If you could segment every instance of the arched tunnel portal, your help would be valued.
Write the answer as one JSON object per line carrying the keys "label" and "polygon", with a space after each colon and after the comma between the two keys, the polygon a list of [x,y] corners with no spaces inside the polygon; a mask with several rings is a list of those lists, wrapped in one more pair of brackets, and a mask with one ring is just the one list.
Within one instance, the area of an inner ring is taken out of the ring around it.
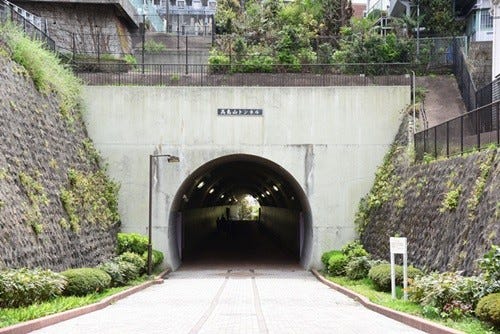
{"label": "arched tunnel portal", "polygon": [[[169,248],[176,253],[177,260],[185,264],[192,263],[214,264],[220,262],[285,264],[300,263],[305,264],[311,252],[312,242],[312,217],[308,199],[301,186],[292,175],[276,163],[258,156],[243,154],[235,154],[221,157],[205,163],[184,180],[177,192],[171,206],[170,227],[174,232],[175,237]],[[243,216],[241,198],[248,198],[253,200],[255,212],[251,220]]]}

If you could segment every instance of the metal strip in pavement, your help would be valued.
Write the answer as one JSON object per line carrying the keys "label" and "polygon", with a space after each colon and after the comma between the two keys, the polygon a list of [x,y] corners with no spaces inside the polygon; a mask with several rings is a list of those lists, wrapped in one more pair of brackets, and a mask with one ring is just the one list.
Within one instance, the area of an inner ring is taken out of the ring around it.
{"label": "metal strip in pavement", "polygon": [[[252,275],[252,284],[254,300],[254,305],[256,313],[258,324],[259,329],[259,333],[264,334],[265,334],[269,333],[265,320],[262,309],[258,289],[256,282],[255,275]],[[254,273],[254,269],[251,269],[252,274]]]}
{"label": "metal strip in pavement", "polygon": [[229,279],[229,275],[232,270],[228,270],[225,277],[224,281],[218,290],[210,305],[203,315],[195,325],[189,332],[189,334],[197,334],[209,318],[212,313],[217,305],[224,289]]}

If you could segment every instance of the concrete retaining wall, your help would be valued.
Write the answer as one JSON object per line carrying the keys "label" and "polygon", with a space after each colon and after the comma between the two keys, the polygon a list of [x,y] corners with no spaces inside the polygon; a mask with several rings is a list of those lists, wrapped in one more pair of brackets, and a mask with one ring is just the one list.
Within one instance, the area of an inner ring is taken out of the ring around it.
{"label": "concrete retaining wall", "polygon": [[[230,154],[250,154],[269,159],[289,172],[301,186],[308,198],[312,214],[311,239],[312,249],[303,261],[305,266],[320,266],[320,253],[329,248],[338,247],[355,237],[353,221],[359,199],[370,189],[375,171],[397,131],[402,110],[409,103],[410,87],[371,87],[364,87],[109,87],[85,87],[86,112],[85,119],[91,136],[99,149],[107,159],[110,174],[121,182],[120,207],[124,230],[146,233],[143,223],[148,215],[148,154],[161,152],[179,156],[180,163],[168,163],[160,159],[155,174],[153,210],[153,239],[155,247],[167,252],[167,264],[176,267],[173,239],[176,235],[169,221],[171,203],[181,183],[196,169],[209,161]],[[217,116],[217,108],[263,108],[263,116]]]}

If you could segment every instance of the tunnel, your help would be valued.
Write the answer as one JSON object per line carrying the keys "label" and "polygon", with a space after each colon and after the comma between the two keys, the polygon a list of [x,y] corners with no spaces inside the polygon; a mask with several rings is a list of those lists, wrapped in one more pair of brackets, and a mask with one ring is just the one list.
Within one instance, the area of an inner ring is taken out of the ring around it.
{"label": "tunnel", "polygon": [[173,200],[170,212],[171,247],[181,265],[214,265],[222,263],[283,265],[288,264],[301,264],[306,267],[311,253],[312,235],[311,211],[308,199],[301,186],[291,174],[278,164],[258,156],[243,154],[235,154],[223,156],[205,163],[188,176],[182,183]]}

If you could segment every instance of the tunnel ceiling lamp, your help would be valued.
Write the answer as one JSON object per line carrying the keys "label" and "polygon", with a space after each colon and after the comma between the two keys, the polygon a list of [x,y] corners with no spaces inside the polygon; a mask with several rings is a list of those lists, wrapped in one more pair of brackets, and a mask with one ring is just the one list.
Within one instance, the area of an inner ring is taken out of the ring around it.
{"label": "tunnel ceiling lamp", "polygon": [[275,185],[272,186],[275,191],[278,192],[279,190],[279,188]]}
{"label": "tunnel ceiling lamp", "polygon": [[204,183],[206,182],[202,181],[198,183],[197,188],[200,189],[206,184]]}
{"label": "tunnel ceiling lamp", "polygon": [[267,189],[265,192],[269,197],[271,194]]}
{"label": "tunnel ceiling lamp", "polygon": [[221,194],[220,197],[222,199],[226,196],[223,194]]}
{"label": "tunnel ceiling lamp", "polygon": [[265,198],[265,194],[262,193],[261,196],[263,198]]}
{"label": "tunnel ceiling lamp", "polygon": [[212,188],[207,192],[210,194],[212,194],[213,193],[215,189],[213,188]]}
{"label": "tunnel ceiling lamp", "polygon": [[291,196],[291,200],[295,200],[295,197],[293,196]]}

